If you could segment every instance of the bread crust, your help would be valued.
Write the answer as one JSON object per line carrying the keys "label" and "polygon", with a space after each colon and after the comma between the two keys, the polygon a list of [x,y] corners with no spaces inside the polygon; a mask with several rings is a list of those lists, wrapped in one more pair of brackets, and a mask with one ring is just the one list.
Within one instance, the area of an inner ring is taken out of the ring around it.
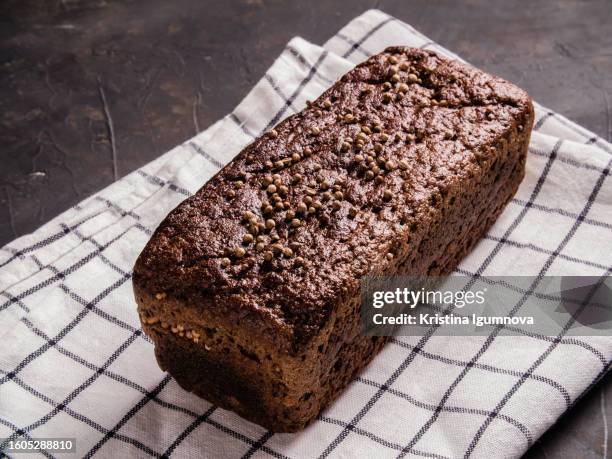
{"label": "bread crust", "polygon": [[523,177],[528,144],[534,117],[531,98],[516,86],[467,65],[418,49],[394,46],[358,65],[310,105],[249,145],[200,190],[173,210],[157,229],[134,265],[133,286],[144,331],[153,339],[158,362],[184,388],[277,433],[301,430],[322,411],[381,349],[387,339],[359,334],[360,280],[369,275],[440,275],[450,273],[486,232],[514,194]]}

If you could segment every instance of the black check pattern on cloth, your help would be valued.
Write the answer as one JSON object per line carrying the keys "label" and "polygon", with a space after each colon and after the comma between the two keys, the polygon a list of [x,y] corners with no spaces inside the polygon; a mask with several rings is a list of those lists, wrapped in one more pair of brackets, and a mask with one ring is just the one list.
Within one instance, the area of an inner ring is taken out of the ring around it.
{"label": "black check pattern on cloth", "polygon": [[[511,347],[495,333],[482,339],[450,344],[432,328],[422,337],[394,338],[373,363],[307,431],[291,436],[275,435],[186,393],[156,367],[149,339],[141,333],[129,284],[132,262],[158,223],[172,207],[191,194],[235,155],[243,146],[312,99],[355,63],[391,44],[405,44],[449,53],[411,27],[379,11],[369,11],[352,21],[321,48],[295,38],[244,101],[232,113],[196,137],[66,212],[33,234],[20,239],[0,250],[0,333],[9,345],[5,355],[0,355],[0,437],[77,436],[78,455],[88,457],[126,454],[159,457],[179,456],[190,452],[211,457],[341,457],[359,449],[360,454],[441,458],[500,455],[499,442],[503,439],[505,457],[519,456],[551,423],[528,415],[534,400],[547,405],[542,408],[559,416],[609,370],[612,354],[610,339],[527,334],[513,338]],[[601,249],[588,252],[589,235],[612,232],[612,220],[599,206],[610,201],[610,144],[557,114],[539,107],[525,182],[496,225],[457,271],[477,278],[525,258],[531,262],[525,267],[542,278],[547,272],[609,276],[611,268]],[[566,175],[581,177],[572,191],[580,198],[570,203],[552,199],[551,186]],[[530,219],[557,219],[559,228],[551,228],[551,243],[543,243],[524,230]],[[589,384],[578,385],[571,372],[591,375]],[[528,360],[511,359],[513,348],[526,350]],[[525,297],[539,295],[536,284],[520,292]],[[470,388],[473,373],[483,386]],[[53,457],[48,451],[39,451],[42,456]]]}

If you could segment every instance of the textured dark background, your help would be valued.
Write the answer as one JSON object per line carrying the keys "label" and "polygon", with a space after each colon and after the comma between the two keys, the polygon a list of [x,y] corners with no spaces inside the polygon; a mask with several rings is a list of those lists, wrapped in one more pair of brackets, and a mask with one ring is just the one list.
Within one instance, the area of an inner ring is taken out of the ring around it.
{"label": "textured dark background", "polygon": [[[31,231],[75,203],[175,146],[230,111],[256,82],[291,37],[297,35],[321,44],[343,25],[368,8],[377,7],[409,23],[474,64],[519,84],[541,103],[565,115],[611,141],[612,137],[612,2],[603,0],[585,1],[400,1],[251,1],[155,0],[142,1],[78,0],[3,0],[0,4],[0,245]],[[527,455],[532,458],[602,458],[605,420],[612,426],[612,411],[606,410],[606,397],[612,400],[612,385],[609,377],[551,430]]]}

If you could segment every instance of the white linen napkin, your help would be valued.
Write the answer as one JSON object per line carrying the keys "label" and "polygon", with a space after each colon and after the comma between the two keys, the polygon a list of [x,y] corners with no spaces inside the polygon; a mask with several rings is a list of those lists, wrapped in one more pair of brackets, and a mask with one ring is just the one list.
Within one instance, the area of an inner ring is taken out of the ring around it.
{"label": "white linen napkin", "polygon": [[[399,337],[392,340],[375,360],[313,424],[298,434],[273,434],[186,392],[157,367],[151,342],[141,332],[129,278],[133,263],[154,229],[171,209],[195,191],[254,138],[319,95],[353,65],[393,44],[423,47],[457,58],[405,23],[374,9],[353,20],[321,47],[295,37],[237,109],[205,131],[58,216],[32,234],[17,239],[0,250],[0,438],[76,437],[78,455],[88,457],[164,456],[191,457],[433,457],[518,457],[609,369],[612,358],[612,337],[521,336],[515,337]],[[610,175],[612,145],[560,115],[538,106],[525,179],[517,194],[485,238],[460,265],[460,274],[610,275],[612,246],[612,185]],[[39,455],[55,456],[42,449]]]}

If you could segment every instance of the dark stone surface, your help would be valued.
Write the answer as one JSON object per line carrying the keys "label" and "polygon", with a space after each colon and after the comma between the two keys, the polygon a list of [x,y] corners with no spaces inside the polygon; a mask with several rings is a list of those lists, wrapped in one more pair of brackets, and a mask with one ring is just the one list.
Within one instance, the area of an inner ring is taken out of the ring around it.
{"label": "dark stone surface", "polygon": [[[318,44],[323,42],[349,20],[370,7],[379,8],[411,24],[481,68],[500,75],[525,88],[539,102],[562,113],[605,138],[612,139],[611,101],[612,97],[612,2],[569,0],[522,2],[471,0],[460,5],[453,1],[361,1],[331,0],[323,2],[161,0],[115,2],[100,0],[4,0],[0,5],[0,245],[29,232],[82,199],[165,152],[230,111],[260,77],[292,36],[299,35]],[[528,453],[528,457],[603,457],[603,435],[605,399],[612,399],[610,377],[581,402]]]}

